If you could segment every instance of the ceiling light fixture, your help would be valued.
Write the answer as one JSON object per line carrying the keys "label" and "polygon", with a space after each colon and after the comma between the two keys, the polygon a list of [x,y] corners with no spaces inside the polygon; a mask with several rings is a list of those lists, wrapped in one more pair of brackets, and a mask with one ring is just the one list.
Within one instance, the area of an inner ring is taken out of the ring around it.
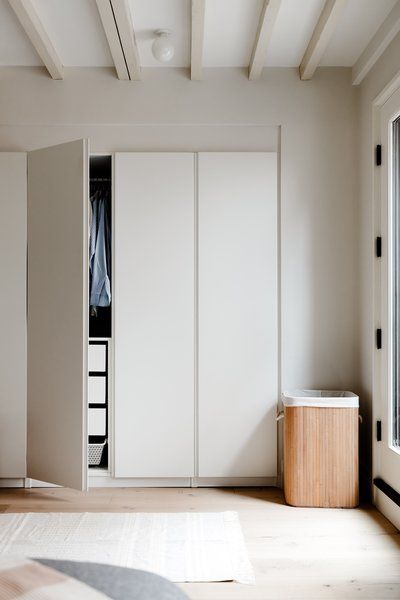
{"label": "ceiling light fixture", "polygon": [[156,31],[155,32],[156,38],[152,45],[152,51],[153,55],[159,62],[163,63],[167,63],[173,58],[174,54],[174,47],[170,39],[171,31],[167,29],[161,29]]}

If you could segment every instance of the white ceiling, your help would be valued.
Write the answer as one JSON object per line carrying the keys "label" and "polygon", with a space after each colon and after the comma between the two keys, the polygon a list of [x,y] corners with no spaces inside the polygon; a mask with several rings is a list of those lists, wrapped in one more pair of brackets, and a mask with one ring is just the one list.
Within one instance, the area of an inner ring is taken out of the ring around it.
{"label": "white ceiling", "polygon": [[[32,0],[62,62],[66,66],[109,66],[113,64],[94,0]],[[206,6],[204,52],[204,67],[248,67],[263,0],[207,0]],[[142,67],[160,66],[150,53],[154,29],[169,28],[173,31],[175,57],[167,66],[188,67],[190,63],[190,0],[129,0],[134,24],[141,63]],[[397,0],[349,0],[321,63],[324,66],[352,66],[395,4]],[[274,28],[266,62],[266,66],[297,67],[300,63],[324,4],[326,0],[283,0]],[[37,66],[41,62],[6,0],[0,0],[0,66]]]}
{"label": "white ceiling", "polygon": [[321,62],[321,66],[352,66],[356,61],[370,40],[396,3],[396,0],[350,0],[344,10],[344,12],[338,23],[325,54]]}

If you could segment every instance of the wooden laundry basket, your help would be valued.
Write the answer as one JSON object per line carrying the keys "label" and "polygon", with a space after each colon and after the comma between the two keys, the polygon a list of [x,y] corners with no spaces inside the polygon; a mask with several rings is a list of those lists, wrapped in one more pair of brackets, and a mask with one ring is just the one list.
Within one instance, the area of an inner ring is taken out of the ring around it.
{"label": "wooden laundry basket", "polygon": [[[348,392],[320,392],[303,390],[299,393],[324,394],[324,396],[303,398],[285,393],[284,398],[284,490],[286,503],[294,506],[307,507],[353,508],[358,505],[359,497],[358,472],[358,431],[359,427],[358,406],[358,397]],[[349,394],[332,399],[332,394]]]}

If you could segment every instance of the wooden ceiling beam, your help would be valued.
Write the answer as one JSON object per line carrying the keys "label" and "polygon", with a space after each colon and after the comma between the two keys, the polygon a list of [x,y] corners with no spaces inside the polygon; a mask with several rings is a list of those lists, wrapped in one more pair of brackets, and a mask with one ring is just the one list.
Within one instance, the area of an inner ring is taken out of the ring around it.
{"label": "wooden ceiling beam", "polygon": [[266,58],[270,41],[272,36],[273,29],[279,10],[281,4],[281,0],[264,0],[264,4],[261,13],[253,49],[249,66],[249,79],[254,80],[259,78],[265,65]]}
{"label": "wooden ceiling beam", "polygon": [[192,0],[191,27],[191,80],[201,80],[202,76],[203,50],[204,42],[205,5],[206,0]]}
{"label": "wooden ceiling beam", "polygon": [[113,8],[114,15],[128,71],[130,80],[140,80],[141,76],[141,71],[139,55],[134,29],[129,0],[109,0]]}
{"label": "wooden ceiling beam", "polygon": [[400,30],[400,2],[397,2],[387,17],[353,66],[352,75],[352,81],[353,85],[359,85],[378,60],[385,50]]}
{"label": "wooden ceiling beam", "polygon": [[17,17],[25,32],[49,73],[53,79],[58,80],[63,79],[64,73],[64,69],[60,59],[41,21],[31,0],[9,0],[10,5]]}
{"label": "wooden ceiling beam", "polygon": [[326,0],[325,4],[315,28],[299,68],[300,76],[301,80],[310,80],[313,76],[323,56],[336,27],[338,21],[346,5],[347,0]]}
{"label": "wooden ceiling beam", "polygon": [[138,50],[136,42],[131,12],[128,0],[96,0],[97,6],[105,33],[116,70],[118,78],[122,80],[140,80],[141,76],[141,70]]}

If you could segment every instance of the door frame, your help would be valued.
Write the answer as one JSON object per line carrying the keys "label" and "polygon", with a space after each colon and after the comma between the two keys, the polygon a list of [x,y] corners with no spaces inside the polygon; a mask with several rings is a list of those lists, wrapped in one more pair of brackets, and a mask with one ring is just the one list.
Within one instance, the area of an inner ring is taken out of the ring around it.
{"label": "door frame", "polygon": [[[377,440],[377,422],[383,420],[387,407],[387,397],[391,367],[389,359],[389,350],[391,339],[389,328],[390,322],[389,299],[388,294],[390,258],[388,251],[390,237],[388,208],[385,201],[388,191],[388,178],[384,179],[387,170],[389,151],[387,147],[387,138],[383,139],[381,124],[382,114],[385,105],[393,95],[400,94],[400,71],[396,75],[374,100],[372,106],[372,137],[371,160],[373,160],[373,175],[372,179],[373,199],[372,240],[371,247],[373,266],[373,293],[372,328],[371,344],[373,344],[372,363],[373,384],[372,415],[372,478],[375,483],[372,487],[373,501],[380,511],[400,529],[400,507],[387,494],[377,487],[375,480],[381,476],[381,464],[387,430],[383,427],[382,441]],[[375,152],[377,145],[382,145],[382,165],[376,165]],[[382,256],[377,258],[375,242],[377,237],[382,237]],[[382,349],[377,348],[376,329],[382,329]]]}

